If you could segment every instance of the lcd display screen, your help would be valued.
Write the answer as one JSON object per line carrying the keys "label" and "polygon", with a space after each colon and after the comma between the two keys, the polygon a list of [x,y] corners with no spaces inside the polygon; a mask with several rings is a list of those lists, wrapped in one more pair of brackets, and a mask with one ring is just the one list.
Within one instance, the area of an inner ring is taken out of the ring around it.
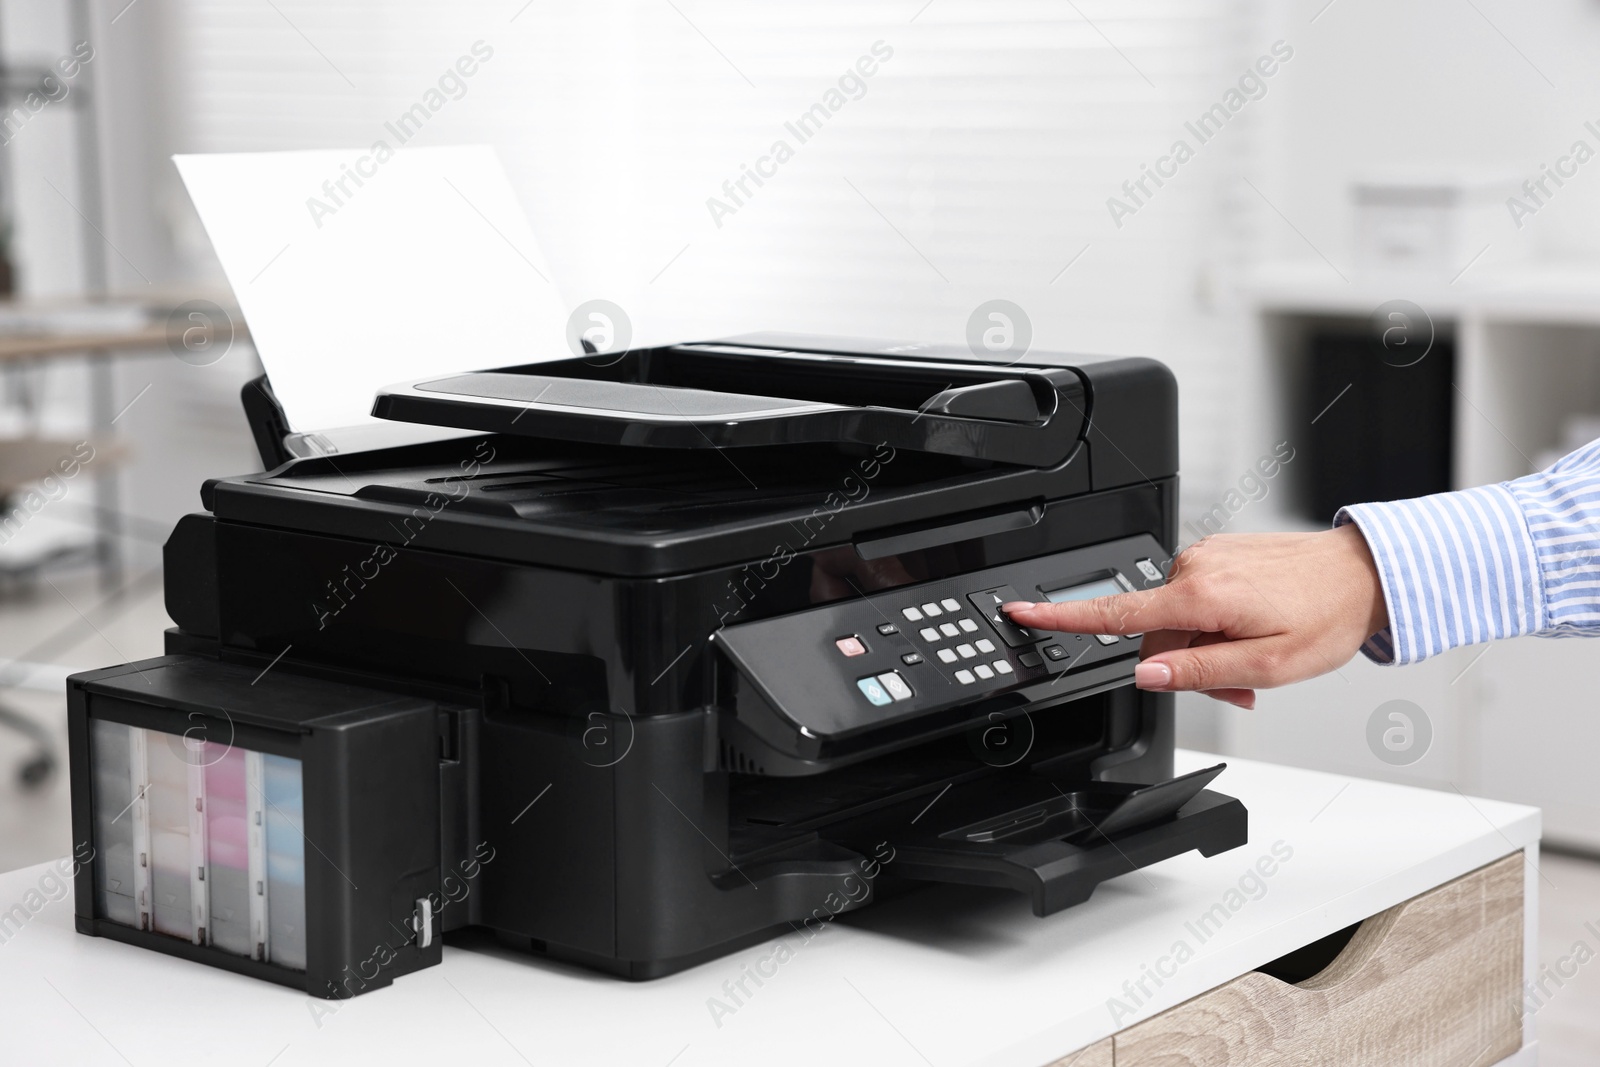
{"label": "lcd display screen", "polygon": [[1098,597],[1120,594],[1126,591],[1115,577],[1107,577],[1089,582],[1041,590],[1048,601],[1055,603],[1092,599]]}

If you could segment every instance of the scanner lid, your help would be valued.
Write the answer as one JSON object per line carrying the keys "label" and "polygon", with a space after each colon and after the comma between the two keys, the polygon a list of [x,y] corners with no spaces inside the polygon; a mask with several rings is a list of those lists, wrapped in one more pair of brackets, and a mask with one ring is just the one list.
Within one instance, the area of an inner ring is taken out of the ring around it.
{"label": "scanner lid", "polygon": [[1052,467],[1068,459],[1088,426],[1089,396],[1082,376],[1070,366],[1007,365],[885,352],[848,352],[822,340],[787,338],[782,348],[722,341],[685,344],[473,373],[438,375],[380,389],[372,414],[396,421],[584,443],[693,450],[824,444],[895,448],[1031,467]]}

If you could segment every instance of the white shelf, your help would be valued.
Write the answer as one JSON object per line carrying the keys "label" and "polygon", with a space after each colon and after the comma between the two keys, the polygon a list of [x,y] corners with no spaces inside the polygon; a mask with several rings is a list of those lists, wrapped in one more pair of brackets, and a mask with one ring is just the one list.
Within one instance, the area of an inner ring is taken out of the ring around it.
{"label": "white shelf", "polygon": [[1318,314],[1365,317],[1386,300],[1405,299],[1415,302],[1436,319],[1473,316],[1486,321],[1531,322],[1547,325],[1600,325],[1600,264],[1551,264],[1514,268],[1470,269],[1454,282],[1445,277],[1396,272],[1346,272],[1347,281],[1320,261],[1267,264],[1252,271],[1244,286],[1246,298],[1258,311],[1285,314]]}

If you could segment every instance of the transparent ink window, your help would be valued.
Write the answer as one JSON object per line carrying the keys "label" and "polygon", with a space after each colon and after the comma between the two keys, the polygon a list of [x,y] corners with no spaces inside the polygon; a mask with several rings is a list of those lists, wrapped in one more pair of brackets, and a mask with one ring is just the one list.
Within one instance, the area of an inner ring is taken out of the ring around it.
{"label": "transparent ink window", "polygon": [[300,760],[100,719],[90,721],[96,852],[93,863],[96,913],[106,920],[294,970],[306,967],[304,803]]}

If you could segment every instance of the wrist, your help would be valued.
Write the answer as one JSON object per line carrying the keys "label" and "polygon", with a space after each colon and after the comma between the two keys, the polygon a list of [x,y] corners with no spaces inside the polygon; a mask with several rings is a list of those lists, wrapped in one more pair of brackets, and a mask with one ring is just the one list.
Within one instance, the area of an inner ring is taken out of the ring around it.
{"label": "wrist", "polygon": [[1327,535],[1341,540],[1341,553],[1348,561],[1348,569],[1356,589],[1356,601],[1363,618],[1364,636],[1369,637],[1389,626],[1389,612],[1377,563],[1363,533],[1355,524],[1350,523],[1329,531]]}

